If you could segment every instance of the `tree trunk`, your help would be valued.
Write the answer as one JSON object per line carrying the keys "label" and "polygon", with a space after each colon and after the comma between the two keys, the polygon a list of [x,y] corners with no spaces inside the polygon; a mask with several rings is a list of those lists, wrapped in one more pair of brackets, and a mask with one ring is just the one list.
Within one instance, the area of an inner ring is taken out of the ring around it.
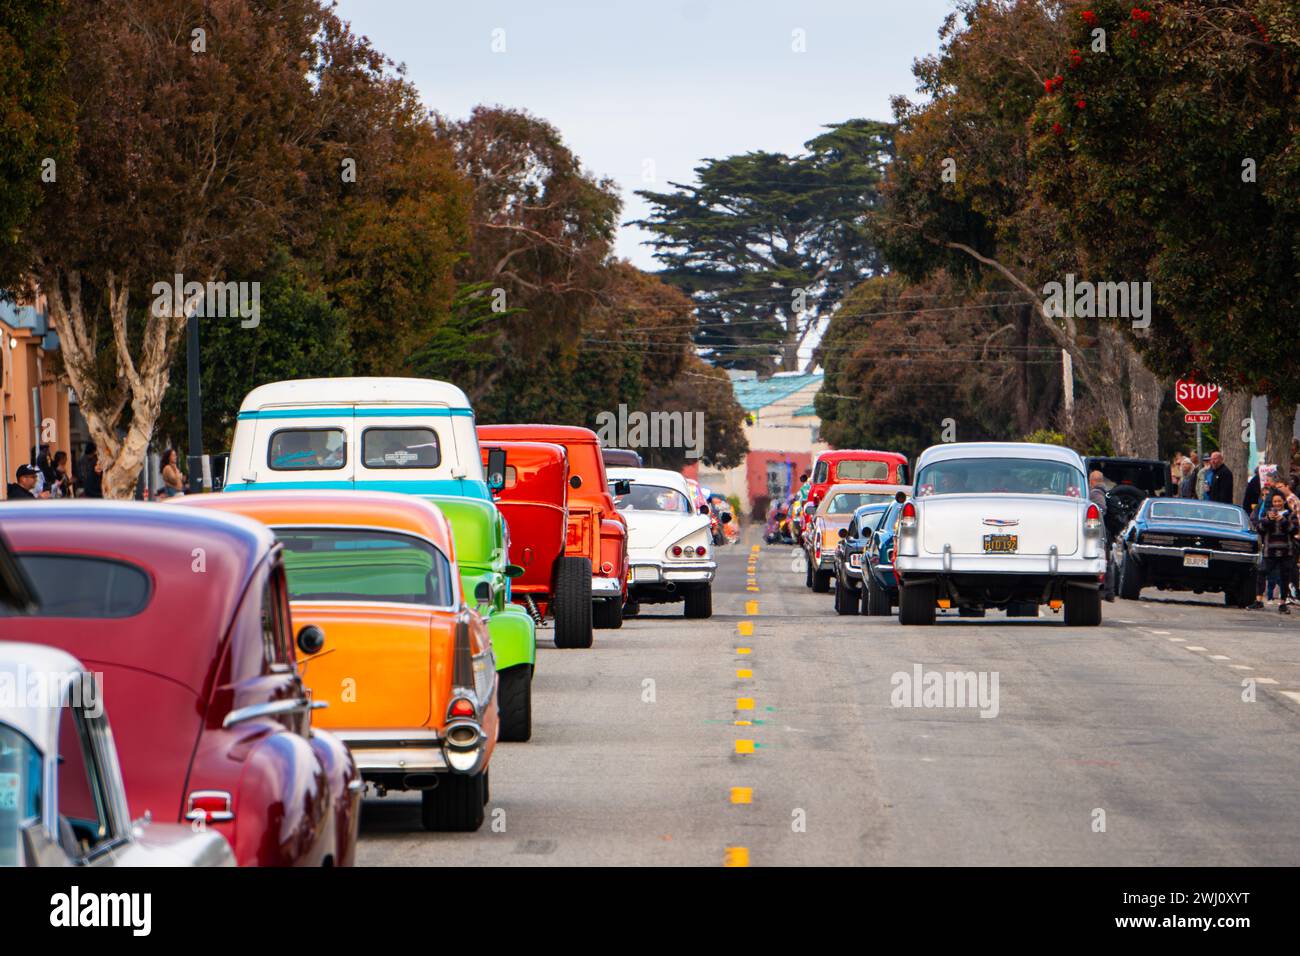
{"label": "tree trunk", "polygon": [[1218,440],[1220,450],[1227,466],[1234,475],[1234,494],[1239,500],[1244,493],[1248,477],[1247,473],[1249,452],[1249,423],[1251,396],[1245,392],[1224,392],[1221,397]]}
{"label": "tree trunk", "polygon": [[1129,412],[1134,442],[1134,453],[1139,457],[1154,459],[1160,457],[1159,446],[1159,412],[1166,385],[1147,368],[1140,354],[1129,344]]}
{"label": "tree trunk", "polygon": [[1269,399],[1266,433],[1266,451],[1262,460],[1266,463],[1278,465],[1280,475],[1285,476],[1289,475],[1291,456],[1291,443],[1293,435],[1297,406],[1293,403],[1283,402],[1271,395]]}

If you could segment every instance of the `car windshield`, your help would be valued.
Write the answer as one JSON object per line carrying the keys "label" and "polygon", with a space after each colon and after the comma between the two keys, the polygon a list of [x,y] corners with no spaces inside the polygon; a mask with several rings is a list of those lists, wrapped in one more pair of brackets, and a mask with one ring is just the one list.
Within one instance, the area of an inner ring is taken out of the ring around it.
{"label": "car windshield", "polygon": [[840,493],[832,496],[825,510],[826,514],[849,514],[866,505],[889,502],[893,499],[893,493],[872,494],[868,493]]}
{"label": "car windshield", "polygon": [[1149,517],[1153,519],[1204,522],[1227,525],[1242,528],[1246,526],[1244,512],[1238,507],[1205,502],[1180,500],[1153,501],[1150,507]]}
{"label": "car windshield", "polygon": [[[693,510],[687,497],[675,489],[656,485],[637,482],[633,484],[627,494],[615,497],[615,504],[619,511],[655,511],[690,514]],[[611,483],[611,494],[615,483]]]}
{"label": "car windshield", "polygon": [[836,470],[836,477],[842,481],[886,481],[888,477],[889,465],[885,461],[845,460],[838,463]]}
{"label": "car windshield", "polygon": [[284,561],[291,600],[314,600],[371,601],[418,604],[446,607],[454,603],[449,561],[437,548],[417,538],[399,533],[364,530],[279,528],[276,533],[284,548]]}
{"label": "car windshield", "polygon": [[0,724],[0,867],[17,866],[21,864],[21,832],[27,822],[40,816],[41,760],[40,753],[27,737],[12,727]]}
{"label": "car windshield", "polygon": [[1037,459],[991,458],[946,459],[927,465],[918,474],[916,496],[920,497],[932,495],[974,493],[1001,493],[1027,495],[1053,495],[1082,497],[1084,482],[1082,471],[1067,462]]}

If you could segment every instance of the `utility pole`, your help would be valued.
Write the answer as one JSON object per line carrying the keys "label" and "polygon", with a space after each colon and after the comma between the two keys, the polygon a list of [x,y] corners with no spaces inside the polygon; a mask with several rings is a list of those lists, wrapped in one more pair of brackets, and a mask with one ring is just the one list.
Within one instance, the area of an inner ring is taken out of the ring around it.
{"label": "utility pole", "polygon": [[1066,431],[1072,433],[1074,425],[1074,390],[1072,360],[1070,353],[1066,349],[1062,349],[1062,371],[1063,407]]}
{"label": "utility pole", "polygon": [[193,309],[187,319],[187,407],[189,450],[189,471],[191,490],[198,482],[205,491],[209,490],[203,456],[201,424],[200,343],[198,309]]}

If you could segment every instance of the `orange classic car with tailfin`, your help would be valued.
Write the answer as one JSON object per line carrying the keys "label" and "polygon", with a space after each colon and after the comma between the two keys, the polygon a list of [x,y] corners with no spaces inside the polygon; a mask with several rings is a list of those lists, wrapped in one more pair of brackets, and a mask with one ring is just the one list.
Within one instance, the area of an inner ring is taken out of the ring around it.
{"label": "orange classic car with tailfin", "polygon": [[267,525],[281,544],[302,675],[317,702],[329,705],[315,714],[313,723],[331,730],[347,744],[363,777],[381,796],[390,790],[419,790],[422,795],[422,822],[428,830],[469,831],[480,828],[488,795],[488,769],[498,732],[497,679],[487,627],[471,606],[482,596],[462,594],[450,525],[436,506],[415,496],[384,492],[287,490],[184,497],[176,504],[238,513]]}

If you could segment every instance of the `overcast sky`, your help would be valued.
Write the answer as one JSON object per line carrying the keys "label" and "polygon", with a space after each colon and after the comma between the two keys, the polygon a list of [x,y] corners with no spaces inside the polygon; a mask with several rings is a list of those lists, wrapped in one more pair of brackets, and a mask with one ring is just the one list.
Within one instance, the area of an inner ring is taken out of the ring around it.
{"label": "overcast sky", "polygon": [[[390,58],[407,66],[409,76],[430,108],[459,119],[480,103],[523,108],[553,123],[590,171],[616,180],[624,197],[624,221],[643,217],[647,209],[632,192],[639,188],[668,189],[667,181],[687,182],[702,159],[755,150],[795,152],[825,124],[855,117],[889,119],[889,96],[914,93],[911,61],[937,49],[937,32],[951,6],[950,0],[785,0],[664,0],[657,2],[603,0],[339,0],[339,13]],[[643,268],[657,268],[641,230],[624,225],[616,251]],[[795,50],[800,30],[805,53]]]}

